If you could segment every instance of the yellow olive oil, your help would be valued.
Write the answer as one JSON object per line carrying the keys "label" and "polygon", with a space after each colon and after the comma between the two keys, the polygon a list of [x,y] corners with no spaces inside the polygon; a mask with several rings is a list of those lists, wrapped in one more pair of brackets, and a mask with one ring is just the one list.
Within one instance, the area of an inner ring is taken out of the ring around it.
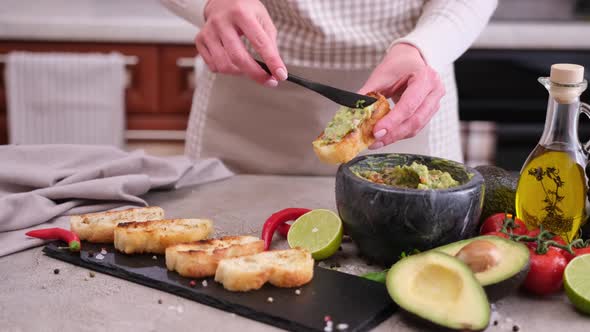
{"label": "yellow olive oil", "polygon": [[517,216],[525,222],[528,228],[534,228],[543,225],[544,228],[562,236],[566,241],[570,242],[575,239],[582,223],[586,220],[585,205],[587,187],[583,168],[577,161],[576,152],[564,150],[550,150],[538,144],[529,157],[522,169],[516,193],[516,208]]}

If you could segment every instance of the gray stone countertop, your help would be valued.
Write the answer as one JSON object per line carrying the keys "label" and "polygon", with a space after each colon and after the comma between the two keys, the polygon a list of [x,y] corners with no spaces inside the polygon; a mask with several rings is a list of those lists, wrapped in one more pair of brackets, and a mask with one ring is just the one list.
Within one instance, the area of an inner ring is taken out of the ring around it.
{"label": "gray stone countertop", "polygon": [[[99,273],[93,278],[89,278],[89,271],[45,256],[40,247],[0,258],[0,331],[241,331],[276,331],[276,328],[197,303],[174,295]],[[264,220],[274,211],[287,207],[325,208],[335,210],[334,178],[259,176],[241,175],[222,181],[176,191],[151,192],[147,197],[150,203],[164,208],[168,217],[206,217],[214,220],[216,236],[230,234],[259,234]],[[589,331],[590,319],[576,312],[563,294],[540,299],[517,293],[496,303],[492,321],[497,319],[498,325],[489,327],[487,331],[512,331],[512,325],[517,324],[521,331]],[[357,256],[353,244],[347,241],[341,250],[323,265],[341,264],[339,270],[355,274],[378,270],[379,267],[365,265]],[[417,331],[401,314],[397,313],[376,328],[375,331]],[[286,247],[285,241],[275,237],[275,247]],[[53,272],[58,267],[59,275]]]}

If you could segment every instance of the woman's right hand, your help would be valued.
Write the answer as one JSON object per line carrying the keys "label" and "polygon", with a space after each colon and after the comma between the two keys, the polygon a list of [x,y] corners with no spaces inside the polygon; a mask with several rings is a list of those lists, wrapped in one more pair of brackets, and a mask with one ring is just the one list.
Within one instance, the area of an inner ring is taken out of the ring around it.
{"label": "woman's right hand", "polygon": [[[198,51],[211,71],[219,73],[238,75],[245,75],[259,83],[269,87],[274,87],[278,85],[278,80],[286,80],[288,71],[279,55],[276,43],[276,29],[264,5],[258,0],[209,0],[205,8],[205,24],[196,37],[195,42]],[[258,65],[249,53],[240,38],[243,34],[252,45],[254,49],[262,58],[273,74],[269,75]]]}

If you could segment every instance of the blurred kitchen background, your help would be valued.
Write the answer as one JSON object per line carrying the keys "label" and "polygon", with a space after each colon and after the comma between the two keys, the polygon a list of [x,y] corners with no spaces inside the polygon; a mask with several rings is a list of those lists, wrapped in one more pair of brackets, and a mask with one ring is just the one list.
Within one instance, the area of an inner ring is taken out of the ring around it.
{"label": "blurred kitchen background", "polygon": [[[197,29],[170,13],[156,0],[0,0],[0,92],[0,144],[42,142],[83,143],[91,136],[103,140],[90,143],[116,144],[130,150],[140,148],[157,155],[181,154],[184,148],[184,138],[193,92],[200,65],[195,68],[193,40]],[[543,129],[548,92],[536,81],[538,76],[547,76],[551,63],[570,62],[584,65],[590,72],[590,0],[500,0],[498,8],[489,25],[469,51],[456,62],[456,69],[466,162],[472,165],[495,164],[511,170],[519,170],[525,159],[537,142]],[[66,78],[82,75],[89,66],[99,73],[89,86],[68,85]],[[79,97],[72,103],[77,108],[61,107],[56,95],[68,91]],[[44,100],[54,101],[53,121],[42,121]],[[585,141],[590,139],[590,119],[582,118],[579,137]],[[46,59],[33,56],[27,52],[58,53],[55,57]],[[47,60],[55,64],[52,71],[36,72]],[[18,114],[10,116],[7,99],[9,93],[11,110],[19,110]],[[77,58],[76,55],[89,53],[96,57]],[[31,92],[30,86],[40,86],[39,91]],[[588,102],[588,91],[581,98]],[[113,103],[100,103],[106,99]]]}

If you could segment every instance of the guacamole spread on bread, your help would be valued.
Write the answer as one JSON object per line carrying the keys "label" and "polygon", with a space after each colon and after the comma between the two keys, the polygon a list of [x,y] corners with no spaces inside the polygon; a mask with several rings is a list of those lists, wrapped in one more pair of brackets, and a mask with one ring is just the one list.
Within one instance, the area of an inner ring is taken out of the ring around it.
{"label": "guacamole spread on bread", "polygon": [[364,121],[371,117],[375,103],[365,108],[351,108],[343,106],[337,111],[333,118],[328,124],[321,138],[322,143],[329,144],[341,141],[347,134],[354,130]]}
{"label": "guacamole spread on bread", "polygon": [[411,165],[407,165],[391,167],[387,167],[379,171],[371,170],[358,170],[353,172],[358,176],[375,183],[390,185],[397,187],[417,189],[444,189],[454,187],[460,185],[459,181],[454,180],[450,174],[436,169],[430,169],[426,166],[414,161]]}

